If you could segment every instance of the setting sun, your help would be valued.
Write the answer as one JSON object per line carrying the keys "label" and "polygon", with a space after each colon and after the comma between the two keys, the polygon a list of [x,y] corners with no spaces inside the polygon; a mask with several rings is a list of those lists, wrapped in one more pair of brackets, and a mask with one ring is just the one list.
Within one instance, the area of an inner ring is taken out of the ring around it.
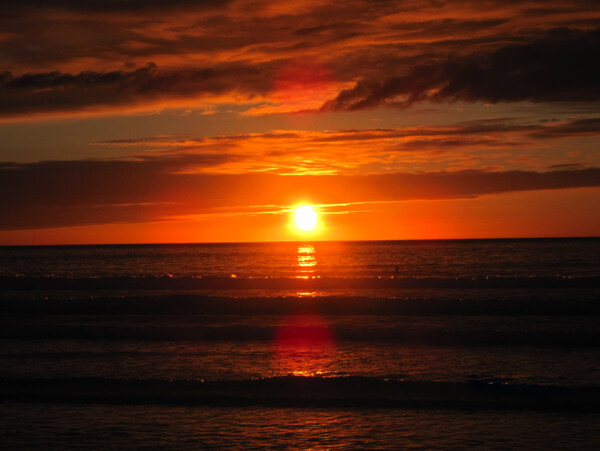
{"label": "setting sun", "polygon": [[311,231],[315,229],[317,222],[317,214],[313,207],[309,205],[304,205],[299,207],[295,210],[295,214],[294,218],[297,228],[303,231]]}

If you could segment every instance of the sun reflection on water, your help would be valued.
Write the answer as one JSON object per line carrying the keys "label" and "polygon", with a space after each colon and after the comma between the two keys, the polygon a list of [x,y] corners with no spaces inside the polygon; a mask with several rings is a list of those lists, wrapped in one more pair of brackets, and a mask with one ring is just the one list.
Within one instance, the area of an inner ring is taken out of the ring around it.
{"label": "sun reflection on water", "polygon": [[297,263],[298,261],[298,269],[297,278],[302,278],[306,279],[313,276],[315,272],[315,268],[317,263],[314,246],[310,245],[302,245],[298,247]]}
{"label": "sun reflection on water", "polygon": [[289,374],[293,376],[312,377],[321,377],[326,374],[327,374],[325,371],[321,370],[312,371],[302,370],[294,370],[289,373]]}
{"label": "sun reflection on water", "polygon": [[334,357],[336,348],[334,334],[332,329],[324,317],[317,314],[292,314],[284,319],[280,324],[275,335],[273,345],[273,357],[277,371],[283,374],[291,374],[301,376],[317,376],[324,373],[324,368],[328,367]]}
{"label": "sun reflection on water", "polygon": [[[334,333],[326,318],[317,312],[308,298],[306,303],[293,312],[283,317],[276,331],[273,342],[273,362],[278,373],[300,376],[319,376],[325,374],[324,369],[328,367],[335,355],[336,349]],[[315,273],[317,262],[315,248],[309,244],[302,244],[297,247],[297,255],[296,278],[301,279],[308,279],[319,278]],[[295,297],[318,297],[320,293],[312,289],[312,283],[308,281],[306,288],[294,292]],[[301,282],[298,288],[305,283]]]}

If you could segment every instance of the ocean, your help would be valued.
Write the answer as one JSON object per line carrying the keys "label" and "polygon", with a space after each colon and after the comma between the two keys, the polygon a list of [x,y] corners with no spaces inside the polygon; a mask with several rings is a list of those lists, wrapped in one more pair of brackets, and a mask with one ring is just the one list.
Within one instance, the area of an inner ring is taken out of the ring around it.
{"label": "ocean", "polygon": [[600,446],[600,238],[559,238],[549,239],[325,242],[0,247],[0,432],[4,448],[71,448],[308,449],[513,449],[517,448],[586,449]]}

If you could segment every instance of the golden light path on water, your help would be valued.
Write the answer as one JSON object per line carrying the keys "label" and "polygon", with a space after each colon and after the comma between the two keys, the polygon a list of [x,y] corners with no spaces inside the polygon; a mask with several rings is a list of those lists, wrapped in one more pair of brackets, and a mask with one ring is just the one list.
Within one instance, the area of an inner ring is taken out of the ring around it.
{"label": "golden light path on water", "polygon": [[[315,311],[309,298],[307,303],[301,311],[294,312],[282,319],[278,326],[273,343],[273,362],[280,373],[300,376],[311,376],[322,375],[330,365],[336,354],[336,341],[332,327],[324,316]],[[297,250],[297,278],[306,279],[314,277],[317,263],[315,248],[309,244],[300,244]],[[311,298],[317,296],[316,292],[301,291],[294,294],[299,297]]]}
{"label": "golden light path on water", "polygon": [[314,274],[316,265],[317,264],[314,247],[311,245],[302,245],[298,247],[298,255],[297,257],[299,270],[298,278],[308,278]]}

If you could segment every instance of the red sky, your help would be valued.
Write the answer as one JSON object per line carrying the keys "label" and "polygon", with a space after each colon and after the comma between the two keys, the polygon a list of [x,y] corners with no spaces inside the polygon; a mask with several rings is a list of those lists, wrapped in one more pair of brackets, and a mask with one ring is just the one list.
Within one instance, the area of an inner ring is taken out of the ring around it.
{"label": "red sky", "polygon": [[[600,235],[600,5],[591,1],[347,1],[260,1],[24,0],[3,8],[0,29],[0,244],[244,241],[314,239],[410,239]],[[314,204],[320,213],[319,231],[302,235],[289,226],[293,206],[302,202]]]}

